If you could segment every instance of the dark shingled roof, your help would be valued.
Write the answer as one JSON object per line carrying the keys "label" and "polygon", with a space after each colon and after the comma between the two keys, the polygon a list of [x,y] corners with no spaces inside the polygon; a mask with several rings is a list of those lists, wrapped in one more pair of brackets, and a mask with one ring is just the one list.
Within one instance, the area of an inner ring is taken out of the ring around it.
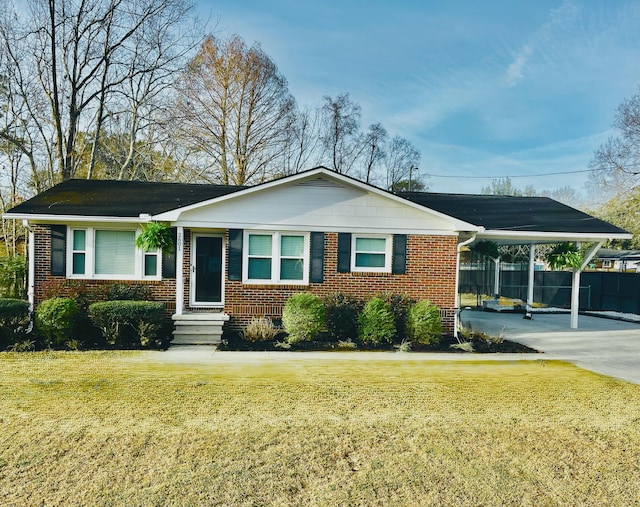
{"label": "dark shingled roof", "polygon": [[229,194],[247,188],[239,186],[150,182],[132,181],[92,180],[71,179],[59,184],[11,209],[8,213],[17,214],[34,214],[90,216],[137,217],[142,213],[157,214]]}
{"label": "dark shingled roof", "polygon": [[[8,213],[24,215],[65,215],[95,217],[137,217],[143,213],[154,215],[237,192],[249,187],[220,185],[76,179],[63,182],[11,209]],[[615,234],[626,233],[621,229],[549,198],[539,197],[523,197],[412,192],[404,192],[396,195],[415,203],[443,214],[486,229],[519,232],[541,232]]]}
{"label": "dark shingled roof", "polygon": [[450,194],[415,192],[405,192],[398,195],[417,204],[472,224],[483,227],[488,230],[496,230],[520,232],[541,232],[615,234],[627,232],[608,223],[546,197],[522,197],[487,195]]}

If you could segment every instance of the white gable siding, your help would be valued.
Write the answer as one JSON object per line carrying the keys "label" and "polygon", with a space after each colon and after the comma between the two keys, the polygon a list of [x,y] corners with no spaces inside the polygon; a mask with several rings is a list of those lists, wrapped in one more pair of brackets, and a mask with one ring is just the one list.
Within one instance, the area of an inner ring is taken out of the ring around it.
{"label": "white gable siding", "polygon": [[409,204],[403,204],[392,199],[325,179],[319,178],[289,185],[285,185],[252,193],[183,212],[177,224],[189,227],[217,227],[268,230],[272,229],[320,231],[377,232],[452,234],[454,227],[452,221],[416,208]]}

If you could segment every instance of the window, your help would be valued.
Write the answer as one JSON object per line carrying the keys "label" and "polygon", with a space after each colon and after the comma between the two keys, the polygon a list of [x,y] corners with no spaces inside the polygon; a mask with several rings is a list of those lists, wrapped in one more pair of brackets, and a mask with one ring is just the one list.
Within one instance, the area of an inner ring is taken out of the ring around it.
{"label": "window", "polygon": [[277,232],[245,232],[245,256],[243,280],[249,283],[285,283],[308,284],[309,247],[309,234]]}
{"label": "window", "polygon": [[68,276],[74,278],[118,279],[131,280],[146,278],[158,278],[160,274],[160,251],[143,252],[134,244],[139,230],[109,229],[87,228],[70,229],[69,234],[70,239],[67,254]]}
{"label": "window", "polygon": [[95,245],[94,249],[95,257],[95,275],[135,275],[135,231],[99,230],[95,230]]}
{"label": "window", "polygon": [[363,272],[391,272],[391,249],[392,242],[390,236],[383,236],[355,235],[352,235],[351,262],[351,270]]}
{"label": "window", "polygon": [[84,275],[86,267],[86,230],[82,229],[76,229],[72,231],[72,275]]}

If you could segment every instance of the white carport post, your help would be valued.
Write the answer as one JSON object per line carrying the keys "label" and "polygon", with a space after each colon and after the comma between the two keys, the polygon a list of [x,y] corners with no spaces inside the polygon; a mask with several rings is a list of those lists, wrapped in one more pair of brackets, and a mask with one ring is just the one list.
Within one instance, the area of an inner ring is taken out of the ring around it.
{"label": "white carport post", "polygon": [[177,227],[176,242],[176,308],[175,312],[178,316],[183,314],[184,288],[183,256],[184,248],[184,229],[181,225]]}
{"label": "white carport post", "polygon": [[572,277],[571,311],[570,329],[578,329],[579,296],[581,272],[587,267],[589,263],[601,247],[603,243],[602,241],[596,244],[589,249],[586,254],[581,267],[573,272]]}
{"label": "white carport post", "polygon": [[500,273],[500,269],[501,257],[491,259],[493,260],[495,264],[494,283],[494,296],[497,300],[498,299],[500,292],[500,286],[499,281]]}
{"label": "white carport post", "polygon": [[529,258],[528,281],[527,299],[526,310],[525,318],[530,319],[532,318],[532,314],[534,291],[535,262],[535,257],[536,245],[532,243],[530,246]]}

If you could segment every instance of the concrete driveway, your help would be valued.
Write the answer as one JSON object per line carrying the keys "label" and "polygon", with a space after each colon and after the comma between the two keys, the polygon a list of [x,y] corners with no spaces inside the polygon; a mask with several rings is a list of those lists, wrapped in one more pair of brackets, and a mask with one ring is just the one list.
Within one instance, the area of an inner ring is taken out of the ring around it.
{"label": "concrete driveway", "polygon": [[575,330],[570,329],[570,314],[534,314],[532,320],[523,319],[523,314],[499,313],[470,310],[462,310],[461,321],[465,324],[470,324],[473,330],[483,331],[493,336],[502,336],[506,339],[518,342],[541,351],[551,359],[567,360],[582,368],[595,372],[640,384],[640,324],[584,315],[579,315],[579,329]]}

